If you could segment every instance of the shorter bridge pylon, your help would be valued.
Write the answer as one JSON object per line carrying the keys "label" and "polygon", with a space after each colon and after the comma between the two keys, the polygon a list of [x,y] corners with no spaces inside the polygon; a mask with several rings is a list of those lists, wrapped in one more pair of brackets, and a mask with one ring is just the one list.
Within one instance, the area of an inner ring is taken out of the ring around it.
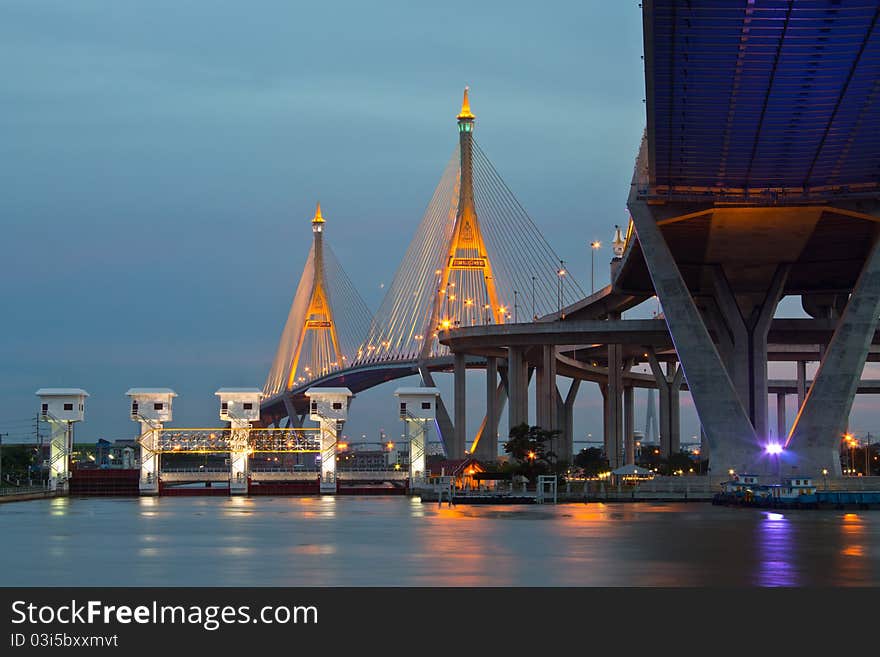
{"label": "shorter bridge pylon", "polygon": [[349,359],[369,325],[370,313],[323,239],[326,221],[317,203],[316,211],[311,221],[313,241],[281,338],[273,365],[264,388],[264,393],[269,396],[305,386],[312,380],[349,366]]}

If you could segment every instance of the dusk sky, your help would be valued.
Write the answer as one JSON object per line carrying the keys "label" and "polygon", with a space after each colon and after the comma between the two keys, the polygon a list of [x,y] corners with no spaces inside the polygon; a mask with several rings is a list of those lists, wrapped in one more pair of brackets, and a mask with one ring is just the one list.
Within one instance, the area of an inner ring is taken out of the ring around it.
{"label": "dusk sky", "polygon": [[[455,121],[464,85],[470,85],[477,141],[583,288],[589,289],[589,240],[609,243],[615,223],[623,223],[630,177],[645,119],[640,8],[634,2],[478,2],[455,4],[399,2],[245,3],[194,1],[5,0],[0,7],[0,134],[2,138],[0,213],[0,431],[24,440],[38,404],[33,391],[42,386],[83,386],[91,395],[78,439],[133,437],[124,392],[132,386],[167,386],[177,390],[174,425],[202,427],[218,421],[215,390],[221,386],[263,386],[309,248],[311,215],[319,199],[327,221],[326,238],[372,311],[378,306],[458,139]],[[400,432],[392,392],[401,381],[358,395],[347,430],[351,435]],[[577,400],[575,440],[602,432],[601,396],[595,384],[587,384]],[[472,423],[474,433],[482,415],[482,375],[474,373]],[[869,429],[875,415],[866,400],[857,402],[853,428]],[[684,399],[682,440],[699,431],[689,400]],[[610,249],[602,248],[597,283],[607,283]],[[637,428],[643,428],[644,394],[638,394]],[[442,390],[451,389],[451,376],[440,375]]]}

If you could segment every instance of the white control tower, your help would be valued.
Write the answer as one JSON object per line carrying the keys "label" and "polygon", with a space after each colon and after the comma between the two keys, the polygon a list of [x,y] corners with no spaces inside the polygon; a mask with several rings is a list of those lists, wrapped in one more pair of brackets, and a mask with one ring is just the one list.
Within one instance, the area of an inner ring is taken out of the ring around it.
{"label": "white control tower", "polygon": [[230,423],[230,494],[246,494],[248,489],[248,476],[249,436],[252,423],[260,420],[260,402],[262,398],[262,391],[256,388],[221,388],[214,393],[220,398],[220,419]]}
{"label": "white control tower", "polygon": [[348,410],[350,399],[353,395],[349,388],[326,388],[314,387],[304,392],[310,403],[310,419],[319,422],[321,437],[321,476],[320,489],[322,493],[335,493],[337,489],[336,476],[336,455],[338,438],[347,419]]}
{"label": "white control tower", "polygon": [[410,486],[426,477],[426,451],[430,429],[435,422],[437,401],[440,393],[436,387],[402,387],[395,390],[395,395],[398,399],[399,405],[399,416],[405,423],[405,436],[410,445]]}
{"label": "white control tower", "polygon": [[141,432],[139,442],[141,446],[140,463],[140,491],[142,495],[158,495],[159,489],[160,461],[157,453],[159,434],[165,423],[172,421],[172,399],[178,395],[170,388],[132,388],[125,393],[131,400],[130,416],[132,420],[140,423]]}
{"label": "white control tower", "polygon": [[85,390],[77,388],[42,388],[35,392],[40,399],[40,418],[50,424],[51,430],[49,466],[49,488],[60,492],[67,489],[70,473],[70,456],[73,450],[73,424],[84,419],[85,398],[89,396]]}

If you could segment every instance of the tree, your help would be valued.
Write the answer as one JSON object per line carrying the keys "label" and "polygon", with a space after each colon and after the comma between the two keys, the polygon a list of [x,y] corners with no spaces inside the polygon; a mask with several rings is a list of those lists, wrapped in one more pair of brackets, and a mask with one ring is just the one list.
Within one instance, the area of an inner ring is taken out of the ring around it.
{"label": "tree", "polygon": [[510,429],[510,439],[504,445],[505,452],[509,454],[519,462],[518,473],[527,477],[531,483],[535,481],[538,475],[544,472],[556,470],[558,466],[556,454],[548,449],[552,442],[561,432],[557,430],[546,430],[538,426],[531,426],[523,423]]}
{"label": "tree", "polygon": [[582,450],[574,457],[574,463],[577,467],[582,468],[586,477],[595,477],[600,473],[609,470],[609,463],[602,450],[598,448],[587,448]]}

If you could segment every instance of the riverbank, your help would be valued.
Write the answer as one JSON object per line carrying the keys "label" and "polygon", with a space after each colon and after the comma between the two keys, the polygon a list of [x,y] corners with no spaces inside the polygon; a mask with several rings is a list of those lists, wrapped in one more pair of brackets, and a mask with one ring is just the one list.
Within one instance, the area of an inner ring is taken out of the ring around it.
{"label": "riverbank", "polygon": [[28,488],[8,488],[0,489],[0,503],[14,502],[56,497],[58,495],[53,491],[48,490],[42,487],[32,487]]}

